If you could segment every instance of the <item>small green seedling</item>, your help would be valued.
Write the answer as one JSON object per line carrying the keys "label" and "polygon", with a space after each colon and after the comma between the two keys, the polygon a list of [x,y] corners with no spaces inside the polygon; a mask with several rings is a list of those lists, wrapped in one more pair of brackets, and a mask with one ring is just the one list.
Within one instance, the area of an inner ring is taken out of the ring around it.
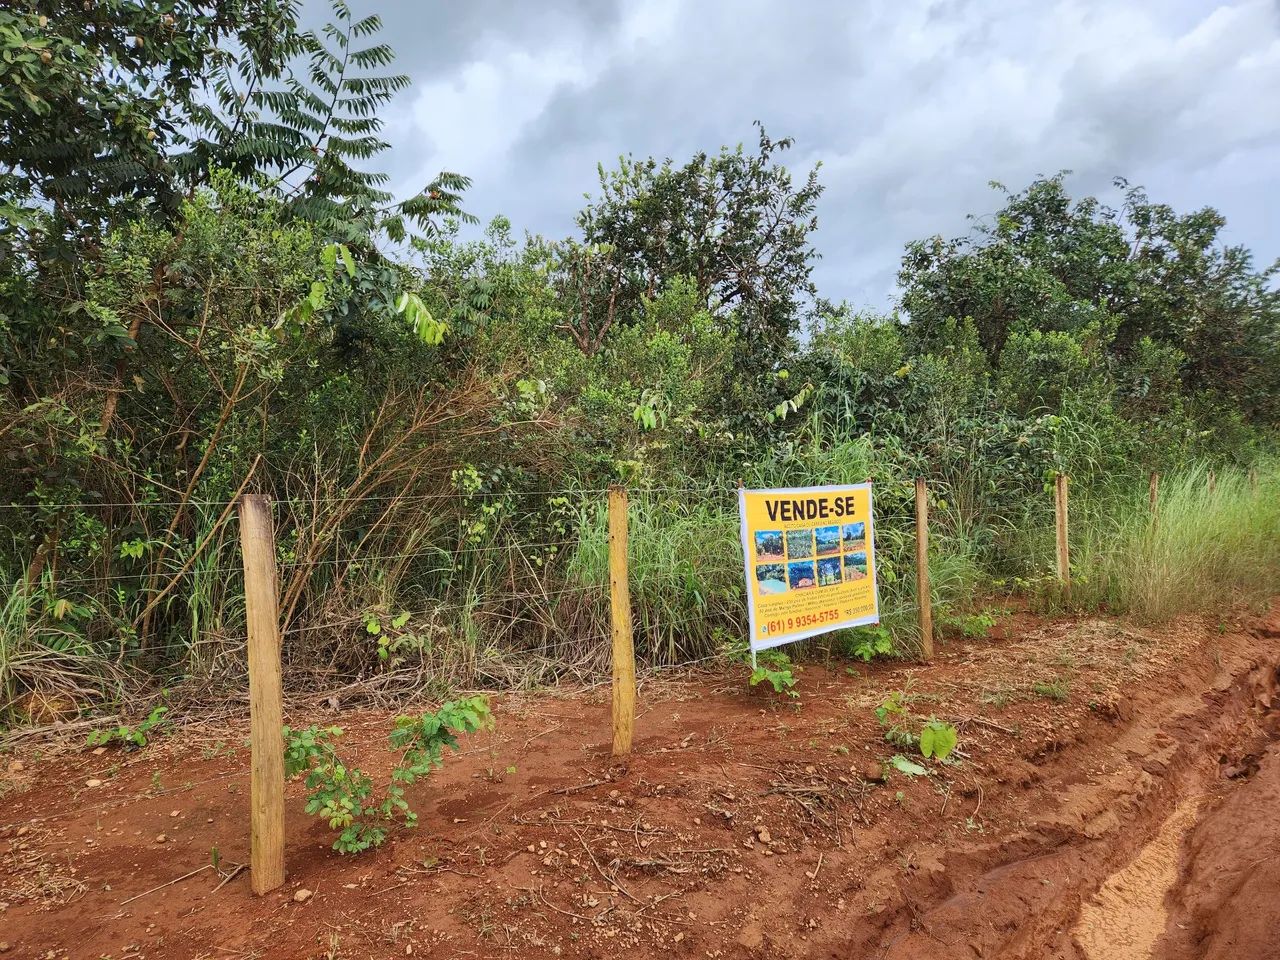
{"label": "small green seedling", "polygon": [[424,640],[412,631],[404,629],[412,617],[410,612],[403,612],[392,618],[386,620],[376,612],[365,612],[364,617],[364,626],[367,633],[377,638],[377,655],[380,661],[393,668],[399,665],[403,659],[398,653],[405,649],[421,649],[426,645]]}
{"label": "small green seedling", "polygon": [[[758,652],[755,661],[755,665],[748,678],[749,686],[753,688],[763,682],[767,682],[776,694],[783,694],[791,698],[798,698],[798,692],[794,689],[798,682],[795,675],[801,668],[793,664],[786,654],[777,649]],[[751,652],[745,641],[738,639],[722,645],[721,652],[728,660],[749,663],[751,659]]]}
{"label": "small green seedling", "polygon": [[779,670],[772,669],[765,665],[760,665],[750,674],[749,685],[753,687],[766,680],[772,687],[775,693],[783,694],[794,699],[800,695],[794,689],[797,682],[790,668]]}
{"label": "small green seedling", "polygon": [[906,707],[906,691],[901,690],[892,692],[874,711],[877,719],[885,731],[884,736],[885,740],[900,748],[910,749],[917,746],[918,739],[908,726],[910,716]]}
{"label": "small green seedling", "polygon": [[164,706],[156,706],[145,719],[135,726],[121,724],[117,726],[92,731],[88,736],[87,745],[91,747],[104,746],[118,741],[128,749],[138,749],[147,745],[150,735],[164,732],[168,722],[165,718],[168,708]]}
{"label": "small green seedling", "polygon": [[763,682],[768,682],[776,694],[784,694],[791,698],[797,698],[799,695],[795,688],[798,682],[794,675],[795,668],[787,655],[776,649],[759,652],[756,666],[749,677],[749,686],[754,687]]}
{"label": "small green seedling", "polygon": [[922,728],[919,738],[919,746],[922,754],[926,759],[933,758],[942,761],[946,760],[956,747],[958,739],[956,727],[932,717]]}
{"label": "small green seedling", "polygon": [[885,731],[884,736],[887,742],[904,749],[918,749],[926,759],[946,760],[956,748],[958,741],[957,728],[933,716],[921,726],[918,734],[913,728],[915,721],[907,708],[908,695],[905,689],[892,692],[875,710],[877,719]]}
{"label": "small green seedling", "polygon": [[882,726],[889,724],[892,718],[898,718],[906,715],[905,698],[905,691],[895,691],[885,698],[875,710],[875,715]]}

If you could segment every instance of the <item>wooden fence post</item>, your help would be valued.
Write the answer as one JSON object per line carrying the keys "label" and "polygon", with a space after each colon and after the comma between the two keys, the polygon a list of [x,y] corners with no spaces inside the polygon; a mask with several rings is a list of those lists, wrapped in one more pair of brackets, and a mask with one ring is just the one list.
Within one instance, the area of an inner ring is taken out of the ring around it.
{"label": "wooden fence post", "polygon": [[918,477],[915,481],[916,540],[916,579],[923,658],[927,661],[932,659],[934,654],[930,580],[928,561],[928,510],[926,480]]}
{"label": "wooden fence post", "polygon": [[1055,505],[1057,566],[1058,578],[1062,586],[1064,599],[1070,603],[1071,589],[1071,579],[1069,555],[1068,483],[1068,476],[1059,472],[1055,479]]}
{"label": "wooden fence post", "polygon": [[1258,472],[1256,467],[1254,467],[1249,470],[1248,475],[1251,491],[1252,494],[1256,495],[1258,491],[1259,481]]}
{"label": "wooden fence post", "polygon": [[628,756],[632,748],[636,691],[635,668],[628,566],[628,500],[625,488],[619,485],[611,485],[608,492],[609,556],[612,634],[612,696],[613,756]]}
{"label": "wooden fence post", "polygon": [[251,885],[253,892],[260,895],[279,887],[285,880],[284,841],[284,749],[282,733],[283,717],[276,562],[270,500],[263,495],[249,494],[240,498],[239,508],[245,587],[251,732]]}
{"label": "wooden fence post", "polygon": [[1208,492],[1211,496],[1216,492],[1216,472],[1211,469],[1208,473],[1207,482]]}
{"label": "wooden fence post", "polygon": [[1151,471],[1149,475],[1149,507],[1150,513],[1154,520],[1158,519],[1158,503],[1159,475],[1157,471]]}

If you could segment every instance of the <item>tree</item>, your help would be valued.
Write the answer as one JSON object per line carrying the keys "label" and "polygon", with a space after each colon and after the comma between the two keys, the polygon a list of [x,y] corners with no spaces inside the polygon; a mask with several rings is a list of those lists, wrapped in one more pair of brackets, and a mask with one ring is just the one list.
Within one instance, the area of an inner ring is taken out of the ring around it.
{"label": "tree", "polygon": [[798,188],[778,156],[792,145],[791,139],[772,140],[761,126],[757,152],[749,155],[740,145],[712,156],[701,152],[680,168],[667,161],[623,159],[615,172],[600,171],[601,197],[578,214],[584,242],[565,245],[561,286],[568,304],[564,326],[584,353],[598,350],[613,327],[639,322],[645,301],[659,296],[670,279],[691,277],[705,308],[739,341],[739,367],[766,369],[783,353],[799,325],[802,307],[814,295],[811,274],[816,254],[809,237],[817,225],[815,207],[822,190],[815,167]]}
{"label": "tree", "polygon": [[320,240],[344,243],[353,274],[346,295],[305,299],[338,334],[324,340],[346,355],[378,335],[381,317],[398,315],[425,340],[438,342],[446,329],[427,312],[411,288],[415,278],[380,255],[379,239],[404,240],[411,229],[428,235],[442,216],[468,219],[458,206],[467,178],[445,172],[414,197],[398,203],[386,189],[387,174],[360,168],[386,149],[379,112],[410,80],[384,71],[395,59],[390,47],[373,39],[382,25],[375,15],[356,20],[343,0],[331,0],[333,20],[316,32],[300,29],[296,0],[107,0],[71,5],[32,0],[0,12],[0,228],[0,377],[24,402],[47,396],[50,373],[75,371],[87,383],[107,378],[97,429],[109,433],[146,324],[161,321],[173,271],[166,251],[150,251],[153,273],[138,280],[146,301],[127,318],[86,315],[86,278],[116,265],[101,261],[116,229],[137,230],[144,219],[166,229],[177,225],[185,203],[224,171],[278,205],[281,220],[309,223]]}
{"label": "tree", "polygon": [[[1125,203],[1117,210],[1089,197],[1073,202],[1060,175],[1035,180],[1023,193],[1008,194],[1005,206],[989,221],[977,222],[972,234],[947,241],[938,236],[908,245],[899,277],[912,332],[929,348],[956,322],[970,320],[989,359],[994,365],[1034,363],[1039,382],[1074,380],[1086,371],[1117,378],[1130,400],[1150,413],[1154,389],[1181,388],[1212,406],[1227,405],[1262,425],[1275,423],[1280,410],[1280,296],[1274,285],[1277,267],[1256,271],[1247,250],[1222,244],[1223,217],[1211,207],[1182,216],[1119,179]],[[1044,396],[1022,382],[1016,388],[1031,402]],[[1168,393],[1153,406],[1166,407],[1177,398]],[[1016,371],[1008,371],[1007,383],[1027,380]],[[1165,373],[1172,368],[1178,372],[1175,385]]]}
{"label": "tree", "polygon": [[137,205],[175,215],[183,191],[168,153],[189,138],[192,118],[202,111],[203,79],[237,61],[265,76],[278,76],[289,56],[301,48],[294,0],[179,0],[167,3],[101,0],[81,4],[42,0],[30,0],[0,8],[0,169],[4,170],[3,193],[12,215],[50,209],[56,213],[55,229],[78,234],[87,229],[101,234],[103,222],[113,215],[126,219]]}
{"label": "tree", "polygon": [[[354,20],[344,0],[332,0],[333,21],[318,31],[300,30],[297,0],[94,0],[82,4],[32,0],[0,10],[0,211],[14,228],[48,227],[57,235],[98,238],[141,206],[172,221],[183,198],[221,167],[248,181],[257,178],[287,201],[289,214],[319,224],[327,236],[370,248],[380,232],[401,241],[410,227],[430,231],[434,216],[465,216],[457,206],[468,179],[444,172],[413,198],[394,204],[384,173],[358,169],[389,146],[380,137],[380,109],[410,82],[406,75],[381,73],[395,58],[386,43],[361,44],[381,29],[377,15]],[[41,211],[55,215],[40,222]]]}
{"label": "tree", "polygon": [[196,103],[191,115],[192,132],[181,141],[185,149],[175,157],[175,168],[185,183],[203,182],[211,168],[228,168],[244,178],[269,172],[272,186],[280,191],[291,214],[319,225],[326,236],[354,246],[370,246],[382,232],[396,243],[405,240],[411,227],[427,234],[435,231],[434,219],[447,215],[474,222],[458,205],[471,180],[461,175],[443,171],[415,196],[397,203],[386,187],[390,177],[383,172],[362,170],[356,165],[373,159],[390,146],[380,135],[384,122],[379,114],[392,98],[411,84],[408,75],[380,73],[395,61],[394,50],[384,42],[361,43],[381,31],[381,18],[374,14],[355,21],[345,0],[331,0],[332,21],[319,30],[284,36],[270,56],[256,53],[222,60],[211,84],[214,104]]}

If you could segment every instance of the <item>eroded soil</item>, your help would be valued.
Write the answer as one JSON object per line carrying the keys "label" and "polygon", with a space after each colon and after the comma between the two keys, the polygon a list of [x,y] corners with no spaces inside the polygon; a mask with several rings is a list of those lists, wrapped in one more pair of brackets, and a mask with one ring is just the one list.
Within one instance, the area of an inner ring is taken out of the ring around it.
{"label": "eroded soil", "polygon": [[[1223,624],[1187,621],[1154,633],[1104,620],[1044,622],[1019,614],[983,641],[952,641],[931,666],[838,664],[804,670],[798,706],[744,688],[741,668],[665,677],[642,684],[635,754],[625,766],[610,760],[607,688],[496,698],[497,730],[471,739],[445,769],[409,791],[422,823],[361,857],[338,856],[326,825],[304,814],[302,784],[288,784],[288,882],[278,891],[256,898],[235,865],[248,860],[246,725],[191,725],[135,753],[94,753],[69,745],[19,744],[0,795],[0,949],[17,958],[599,957],[672,955],[678,957],[1089,958],[1275,958],[1280,916],[1280,697],[1280,615]],[[894,690],[904,690],[916,718],[943,717],[961,729],[958,760],[910,778],[885,766],[893,754],[873,709]],[[386,776],[388,714],[330,710],[319,702],[294,704],[288,721],[343,724],[349,761]]]}

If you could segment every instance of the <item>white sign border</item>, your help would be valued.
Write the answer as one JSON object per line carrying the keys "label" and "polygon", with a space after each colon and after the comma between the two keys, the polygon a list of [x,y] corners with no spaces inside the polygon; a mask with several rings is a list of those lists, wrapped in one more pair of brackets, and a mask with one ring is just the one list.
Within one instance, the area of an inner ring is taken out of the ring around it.
{"label": "white sign border", "polygon": [[[880,619],[879,610],[878,565],[875,561],[874,494],[872,481],[857,484],[780,488],[749,489],[739,486],[740,539],[743,552],[744,581],[748,603],[749,627],[748,640],[754,666],[756,653],[812,637],[824,633],[877,623]],[[795,494],[829,494],[866,489],[868,493],[867,543],[872,562],[874,611],[869,616],[821,626],[798,633],[788,634],[781,638],[760,643],[756,643],[756,599],[752,579],[752,568],[746,507],[746,494],[756,494],[784,496]]]}

